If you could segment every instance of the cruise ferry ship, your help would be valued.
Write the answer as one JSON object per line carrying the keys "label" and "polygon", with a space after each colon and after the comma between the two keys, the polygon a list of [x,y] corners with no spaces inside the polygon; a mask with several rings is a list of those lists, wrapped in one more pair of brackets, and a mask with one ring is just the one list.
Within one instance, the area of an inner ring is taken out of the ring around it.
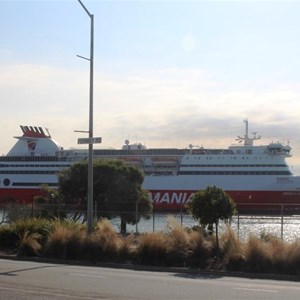
{"label": "cruise ferry ship", "polygon": [[[190,146],[184,149],[170,148],[153,148],[147,149],[143,144],[131,144],[127,140],[121,149],[94,149],[94,158],[113,159],[118,159],[142,169],[145,175],[143,186],[149,192],[149,196],[156,210],[183,210],[185,203],[189,201],[195,192],[203,190],[208,186],[216,186],[226,191],[235,201],[240,212],[263,211],[267,212],[278,211],[284,206],[285,211],[289,210],[296,213],[300,205],[300,176],[294,176],[285,160],[291,156],[291,147],[278,142],[265,145],[254,145],[254,141],[261,138],[254,133],[251,138],[248,133],[248,122],[245,121],[245,134],[237,138],[237,145],[232,145],[225,149],[212,149]],[[78,149],[64,150],[51,136],[48,130],[41,127],[25,126],[20,126],[23,135],[16,137],[17,141],[7,155],[0,157],[0,200],[9,197],[15,198],[22,203],[30,203],[36,195],[41,194],[41,186],[45,184],[52,188],[57,188],[58,182],[57,173],[75,163],[87,159],[88,150]]]}

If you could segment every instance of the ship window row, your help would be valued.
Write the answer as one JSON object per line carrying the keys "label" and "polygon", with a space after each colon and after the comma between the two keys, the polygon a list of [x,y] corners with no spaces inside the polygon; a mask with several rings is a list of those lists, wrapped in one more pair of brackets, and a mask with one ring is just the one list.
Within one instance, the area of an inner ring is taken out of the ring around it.
{"label": "ship window row", "polygon": [[44,183],[38,182],[40,183],[28,182],[15,182],[11,185],[16,186],[41,186],[43,184],[54,187],[56,187],[59,185],[56,183]]}
{"label": "ship window row", "polygon": [[0,168],[15,167],[21,168],[36,167],[43,167],[43,168],[47,167],[52,168],[54,167],[59,168],[63,167],[64,168],[70,167],[70,164],[66,164],[54,165],[55,164],[47,165],[29,164],[23,165],[25,164],[0,164]]}
{"label": "ship window row", "polygon": [[177,165],[146,165],[148,166],[144,166],[143,169],[177,169]]}
{"label": "ship window row", "polygon": [[181,167],[218,167],[287,167],[287,165],[283,164],[182,164]]}
{"label": "ship window row", "polygon": [[289,171],[180,171],[179,170],[178,175],[291,175],[293,174]]}
{"label": "ship window row", "polygon": [[[203,159],[210,160],[217,158],[218,160],[225,159],[227,160],[228,158],[232,160],[233,159],[235,160],[238,159],[241,157],[233,156],[227,157],[223,156],[219,156],[215,157],[211,156],[206,156],[202,157],[198,156],[192,157],[193,156],[189,156],[185,158],[187,159],[187,160],[191,158],[193,159],[198,158],[199,160]],[[246,157],[244,156],[240,158],[245,160],[252,159],[252,158],[256,160],[260,160],[264,158],[265,159],[267,159],[267,157],[258,156],[252,157],[246,156]]]}
{"label": "ship window row", "polygon": [[164,171],[162,172],[145,172],[145,175],[150,176],[167,176],[176,175],[176,173],[174,172],[170,172]]}
{"label": "ship window row", "polygon": [[120,155],[120,156],[124,155],[128,156],[135,155],[145,156],[154,155],[183,155],[189,151],[186,149],[182,149],[166,148],[164,149],[127,149],[122,150],[110,149],[104,149],[94,150],[94,152],[93,152],[95,156],[116,156]]}
{"label": "ship window row", "polygon": [[230,150],[218,149],[192,149],[194,150],[186,149],[181,149],[168,148],[164,149],[125,149],[121,150],[111,149],[104,149],[94,150],[94,155],[97,156],[130,156],[134,155],[143,156],[149,156],[172,155],[177,155],[181,156],[186,154],[197,155],[205,155],[209,154],[214,155],[233,155],[234,151]]}
{"label": "ship window row", "polygon": [[11,170],[7,171],[0,171],[0,174],[57,174],[57,171],[47,171],[37,170],[23,171],[15,170],[17,171]]}
{"label": "ship window row", "polygon": [[61,167],[65,168],[70,167],[70,164],[65,164],[53,165],[55,164],[47,165],[30,164],[23,165],[25,164],[19,165],[14,165],[11,164],[7,165],[0,165],[0,167],[16,167],[20,168],[37,167],[41,167],[46,168],[44,167],[55,168],[53,167],[57,168],[61,168]]}
{"label": "ship window row", "polygon": [[225,154],[230,155],[234,154],[234,152],[233,150],[223,149],[193,149],[189,152],[192,154],[199,154],[203,155],[207,154],[220,155]]}
{"label": "ship window row", "polygon": [[52,156],[3,156],[1,157],[0,155],[0,161],[3,162],[7,162],[11,161],[18,162],[27,161],[25,162],[32,161],[66,161],[66,158],[62,157]]}

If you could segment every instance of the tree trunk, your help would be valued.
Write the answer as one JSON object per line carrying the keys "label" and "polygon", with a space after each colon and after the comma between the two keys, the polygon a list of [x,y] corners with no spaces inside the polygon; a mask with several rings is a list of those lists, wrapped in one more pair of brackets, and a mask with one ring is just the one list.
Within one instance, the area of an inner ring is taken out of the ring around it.
{"label": "tree trunk", "polygon": [[121,234],[124,234],[122,235],[126,234],[126,223],[121,217]]}

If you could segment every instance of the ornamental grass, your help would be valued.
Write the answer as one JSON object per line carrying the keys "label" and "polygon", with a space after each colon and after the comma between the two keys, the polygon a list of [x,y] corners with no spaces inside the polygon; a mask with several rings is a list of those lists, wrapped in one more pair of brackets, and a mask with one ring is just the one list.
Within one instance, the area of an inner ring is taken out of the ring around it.
{"label": "ornamental grass", "polygon": [[138,239],[137,251],[137,255],[136,259],[138,263],[150,265],[154,265],[163,266],[168,262],[168,254],[170,250],[170,243],[168,237],[165,233],[161,232],[155,232],[151,233],[145,233],[140,235]]}
{"label": "ornamental grass", "polygon": [[17,255],[20,256],[37,256],[39,255],[42,248],[42,246],[40,242],[42,237],[38,232],[33,233],[28,231],[25,231],[24,233],[19,236],[18,246],[18,250]]}
{"label": "ornamental grass", "polygon": [[221,236],[220,240],[221,254],[223,256],[224,264],[225,265],[227,270],[235,271],[240,270],[245,267],[245,262],[246,258],[244,252],[244,245],[238,238],[234,231],[228,226],[227,226],[225,231]]}
{"label": "ornamental grass", "polygon": [[174,217],[170,216],[168,219],[168,231],[169,251],[168,260],[171,265],[176,266],[183,266],[204,267],[208,264],[208,260],[212,255],[214,248],[213,237],[207,238],[205,239],[201,230],[190,230],[182,226]]}
{"label": "ornamental grass", "polygon": [[122,248],[123,244],[122,237],[118,235],[118,234],[115,230],[112,225],[107,219],[103,219],[97,223],[96,227],[92,234],[86,237],[86,241],[84,249],[84,256],[87,260],[98,261],[115,261],[119,259],[121,250],[123,251],[127,248]]}
{"label": "ornamental grass", "polygon": [[65,222],[55,221],[53,229],[48,236],[43,249],[44,255],[48,257],[62,259],[81,259],[83,245],[85,244],[85,226],[80,225],[73,222]]}
{"label": "ornamental grass", "polygon": [[88,235],[86,231],[86,226],[76,223],[46,220],[37,218],[20,220],[10,225],[0,225],[0,250],[16,254],[20,256],[42,256],[60,259],[66,259],[83,260],[93,262],[114,262],[140,264],[160,266],[169,266],[236,271],[243,272],[276,273],[300,275],[300,241],[286,242],[275,236],[263,233],[259,238],[250,234],[246,241],[239,240],[233,230],[229,226],[220,237],[220,252],[216,258],[216,244],[214,236],[205,234],[201,229],[191,229],[182,227],[175,218],[169,216],[167,228],[162,232],[122,235],[118,234],[107,218],[95,223],[94,231]]}

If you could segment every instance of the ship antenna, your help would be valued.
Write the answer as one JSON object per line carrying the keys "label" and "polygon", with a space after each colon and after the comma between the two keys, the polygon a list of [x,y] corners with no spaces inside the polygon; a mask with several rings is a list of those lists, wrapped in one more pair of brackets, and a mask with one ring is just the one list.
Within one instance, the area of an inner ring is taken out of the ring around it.
{"label": "ship antenna", "polygon": [[251,145],[252,147],[253,143],[253,140],[249,138],[248,129],[248,119],[246,119],[244,120],[245,126],[245,135],[243,141],[244,139],[244,143],[245,147],[247,145]]}
{"label": "ship antenna", "polygon": [[248,137],[248,119],[245,119],[244,121],[246,125],[246,130],[245,137]]}
{"label": "ship antenna", "polygon": [[240,143],[243,141],[244,141],[244,146],[253,146],[253,141],[256,140],[260,139],[261,138],[260,134],[259,136],[255,135],[258,133],[256,132],[254,132],[253,135],[254,135],[253,138],[251,138],[249,137],[248,128],[248,120],[246,119],[244,120],[245,124],[245,133],[244,137],[242,137],[238,136],[236,140]]}

